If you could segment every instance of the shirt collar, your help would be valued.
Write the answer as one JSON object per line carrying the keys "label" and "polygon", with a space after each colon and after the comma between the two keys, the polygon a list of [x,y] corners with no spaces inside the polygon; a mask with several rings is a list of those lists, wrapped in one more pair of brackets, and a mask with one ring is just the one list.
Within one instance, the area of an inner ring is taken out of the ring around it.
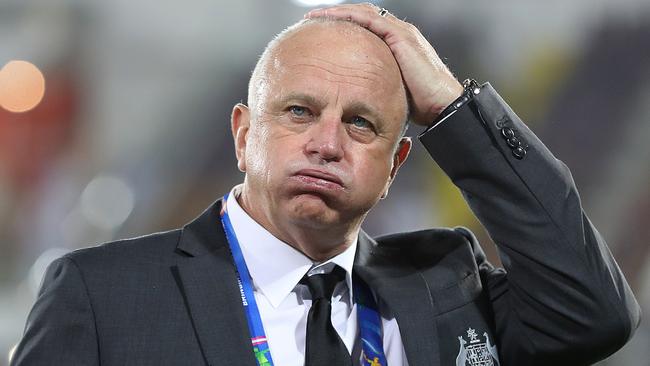
{"label": "shirt collar", "polygon": [[293,290],[306,273],[314,274],[332,271],[334,267],[331,263],[338,265],[346,271],[346,282],[350,299],[352,295],[352,281],[351,276],[358,239],[343,252],[332,258],[322,263],[315,263],[308,257],[288,244],[277,238],[249,216],[241,207],[236,199],[241,186],[236,186],[232,190],[226,203],[229,217],[243,254],[245,262],[256,289],[262,292],[274,308],[278,307],[282,302]]}

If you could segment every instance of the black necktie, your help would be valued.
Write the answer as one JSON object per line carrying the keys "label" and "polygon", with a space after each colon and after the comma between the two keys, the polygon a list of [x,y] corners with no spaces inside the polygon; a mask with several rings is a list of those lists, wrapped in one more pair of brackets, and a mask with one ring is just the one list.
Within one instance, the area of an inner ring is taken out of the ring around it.
{"label": "black necktie", "polygon": [[345,271],[337,265],[330,273],[305,276],[301,282],[306,284],[309,288],[312,296],[312,304],[308,316],[306,337],[305,366],[351,366],[352,362],[349,352],[333,326],[331,320],[331,298],[336,284],[345,278]]}

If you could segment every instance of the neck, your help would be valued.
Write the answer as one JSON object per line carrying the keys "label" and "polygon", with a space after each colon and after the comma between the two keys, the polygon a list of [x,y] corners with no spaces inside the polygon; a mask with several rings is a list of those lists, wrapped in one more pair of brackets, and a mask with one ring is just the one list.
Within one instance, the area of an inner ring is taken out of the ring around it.
{"label": "neck", "polygon": [[235,195],[240,206],[249,216],[274,236],[302,253],[316,262],[323,262],[343,252],[353,244],[359,233],[361,221],[348,225],[321,225],[317,223],[293,222],[289,220],[282,220],[281,215],[272,215],[269,209],[270,205],[260,199],[252,200],[244,184],[241,194]]}

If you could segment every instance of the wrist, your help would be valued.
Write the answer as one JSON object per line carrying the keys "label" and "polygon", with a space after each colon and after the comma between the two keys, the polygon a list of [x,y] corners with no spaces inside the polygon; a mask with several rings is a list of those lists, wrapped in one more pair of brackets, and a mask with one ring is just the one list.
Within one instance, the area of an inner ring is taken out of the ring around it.
{"label": "wrist", "polygon": [[464,92],[464,88],[462,84],[457,80],[454,79],[455,83],[454,84],[450,89],[444,105],[445,107],[443,110],[450,105],[456,100],[462,96]]}
{"label": "wrist", "polygon": [[458,97],[452,100],[437,116],[428,126],[426,130],[430,129],[448,116],[453,113],[467,104],[472,100],[474,96],[480,93],[481,87],[474,79],[466,79],[463,83],[461,87],[461,91]]}
{"label": "wrist", "polygon": [[[449,85],[445,85],[437,94],[435,98],[435,103],[429,115],[433,117],[432,119],[435,120],[446,110],[448,109],[451,104],[463,95],[464,91],[463,85],[455,79],[453,84]],[[430,121],[424,124],[427,125],[431,122],[431,118]]]}

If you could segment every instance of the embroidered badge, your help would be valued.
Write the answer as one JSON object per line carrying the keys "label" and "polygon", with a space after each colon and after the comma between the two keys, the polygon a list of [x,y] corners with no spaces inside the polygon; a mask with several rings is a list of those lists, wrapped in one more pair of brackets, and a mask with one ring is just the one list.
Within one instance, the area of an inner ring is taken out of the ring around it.
{"label": "embroidered badge", "polygon": [[490,342],[487,332],[482,333],[486,341],[482,343],[477,334],[475,329],[468,328],[467,335],[469,342],[464,339],[463,336],[458,336],[460,347],[458,355],[456,359],[456,366],[500,366],[499,363],[496,346],[492,345]]}

